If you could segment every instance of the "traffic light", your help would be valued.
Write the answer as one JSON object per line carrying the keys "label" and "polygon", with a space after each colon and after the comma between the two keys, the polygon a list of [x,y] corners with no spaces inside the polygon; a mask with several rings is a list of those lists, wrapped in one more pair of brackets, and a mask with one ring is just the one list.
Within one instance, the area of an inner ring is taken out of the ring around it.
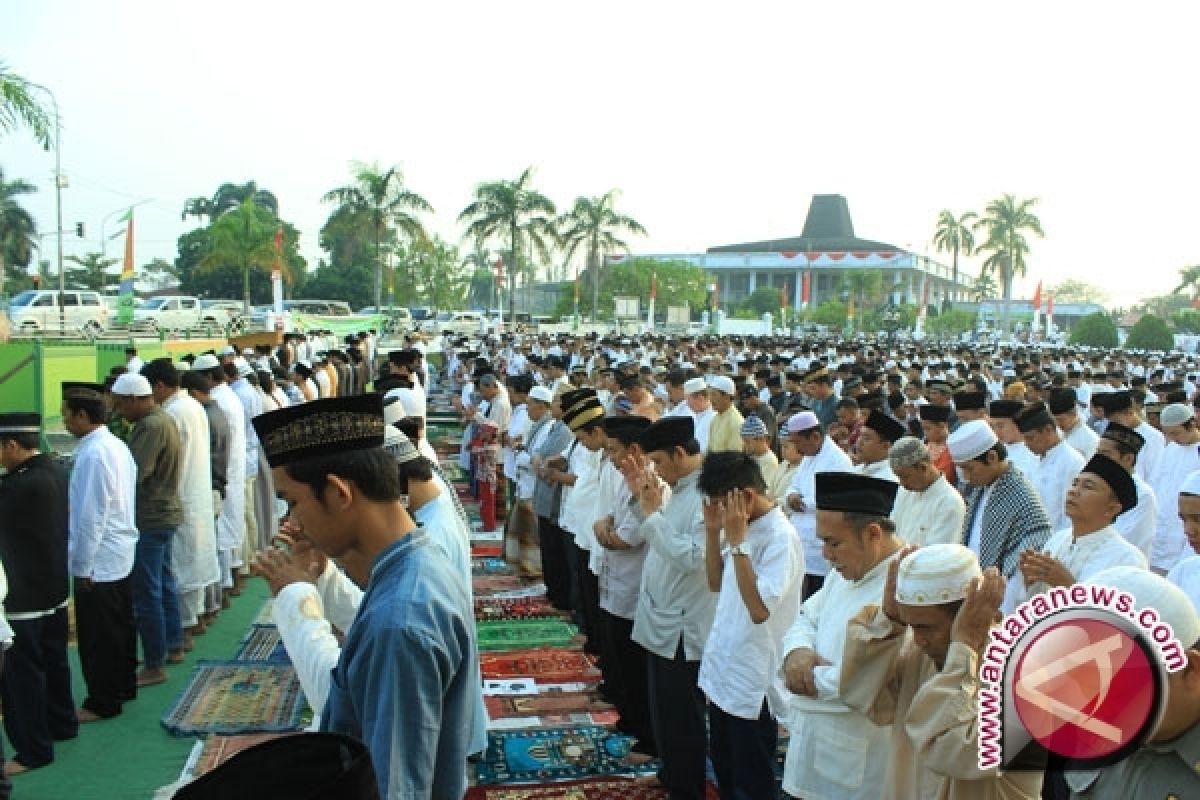
{"label": "traffic light", "polygon": [[75,227],[76,233],[78,238],[84,238],[85,234],[85,228],[83,222],[77,222]]}

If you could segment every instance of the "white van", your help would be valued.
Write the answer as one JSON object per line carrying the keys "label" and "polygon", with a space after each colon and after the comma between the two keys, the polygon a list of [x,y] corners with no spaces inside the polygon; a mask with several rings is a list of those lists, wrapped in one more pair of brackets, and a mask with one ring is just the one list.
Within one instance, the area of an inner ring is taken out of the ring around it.
{"label": "white van", "polygon": [[61,311],[59,303],[59,292],[55,290],[26,290],[11,298],[9,306],[9,317],[13,333],[29,333],[41,330],[57,331],[64,317],[67,332],[87,329],[97,333],[106,328],[109,322],[109,310],[100,293],[95,291],[67,290],[62,293]]}

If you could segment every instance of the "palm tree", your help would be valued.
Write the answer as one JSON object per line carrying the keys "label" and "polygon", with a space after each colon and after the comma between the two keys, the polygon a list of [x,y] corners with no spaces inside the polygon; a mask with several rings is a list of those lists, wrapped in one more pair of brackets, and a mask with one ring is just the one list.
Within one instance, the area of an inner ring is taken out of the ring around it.
{"label": "palm tree", "polygon": [[13,72],[4,62],[0,61],[0,133],[10,132],[21,126],[28,127],[36,140],[44,149],[49,150],[52,142],[52,118],[49,112],[33,98],[33,92],[40,87]]}
{"label": "palm tree", "polygon": [[467,299],[469,307],[480,307],[487,308],[493,305],[495,293],[497,289],[492,272],[494,266],[489,251],[476,241],[471,252],[467,253],[462,260],[462,266],[470,271]]}
{"label": "palm tree", "polygon": [[429,239],[426,230],[414,212],[432,212],[433,208],[423,197],[405,187],[403,175],[397,165],[383,171],[377,163],[369,164],[356,162],[351,166],[355,183],[329,191],[322,198],[323,202],[337,203],[339,208],[334,214],[346,209],[356,214],[374,245],[375,275],[374,298],[376,307],[382,307],[383,247],[385,239],[391,238],[397,229],[404,232],[412,242],[420,242]]}
{"label": "palm tree", "polygon": [[[274,244],[274,238],[278,223],[273,214],[257,206],[253,199],[247,199],[238,208],[219,217],[209,230],[210,242],[208,251],[199,263],[199,269],[209,269],[224,266],[235,266],[243,272],[244,311],[250,313],[250,270],[256,269],[266,272],[272,271],[279,260]],[[287,264],[279,264],[287,278]]]}
{"label": "palm tree", "polygon": [[67,272],[71,274],[71,279],[77,288],[89,289],[98,291],[102,290],[111,276],[107,269],[119,263],[117,258],[105,258],[103,254],[98,252],[90,252],[81,257],[76,255],[67,256],[65,260],[74,263],[78,267],[68,268]]}
{"label": "palm tree", "polygon": [[35,186],[23,180],[5,181],[3,170],[0,167],[0,296],[3,296],[4,283],[8,266],[26,267],[30,263],[35,246],[36,224],[31,214],[20,205],[17,198],[23,194],[31,194],[37,190]]}
{"label": "palm tree", "polygon": [[279,212],[278,200],[274,194],[268,190],[258,188],[256,182],[252,180],[242,184],[224,183],[219,186],[211,199],[203,196],[190,198],[185,201],[181,217],[184,221],[190,216],[205,220],[210,224],[223,214],[236,209],[247,199],[252,199],[259,208],[268,210],[271,214],[277,217]]}
{"label": "palm tree", "polygon": [[997,292],[997,288],[994,278],[987,272],[982,272],[975,280],[972,290],[972,293],[978,303],[989,297],[994,297]]}
{"label": "palm tree", "polygon": [[1179,270],[1180,278],[1180,284],[1172,290],[1172,293],[1177,293],[1190,288],[1193,296],[1193,302],[1200,294],[1200,265],[1192,265]]}
{"label": "palm tree", "polygon": [[601,269],[605,258],[608,254],[630,252],[627,243],[616,237],[618,233],[625,232],[646,235],[646,230],[639,222],[631,217],[619,214],[612,208],[617,192],[614,188],[600,197],[578,197],[573,208],[558,219],[557,225],[564,250],[564,261],[569,261],[581,246],[586,247],[587,263],[585,268],[592,287],[592,304],[591,321],[596,322]]}
{"label": "palm tree", "polygon": [[953,291],[958,292],[958,261],[960,252],[967,257],[975,250],[975,240],[972,228],[977,222],[979,216],[970,210],[957,217],[947,208],[939,213],[933,241],[936,250],[940,252],[950,252],[952,256]]}
{"label": "palm tree", "polygon": [[190,216],[205,220],[207,223],[211,223],[215,216],[213,203],[208,197],[201,196],[186,199],[180,219],[185,220]]}
{"label": "palm tree", "polygon": [[972,226],[976,230],[983,229],[987,234],[983,244],[977,248],[978,252],[991,252],[981,267],[983,272],[995,272],[999,274],[1003,300],[1002,326],[1005,333],[1009,332],[1010,305],[1013,278],[1018,275],[1025,276],[1027,269],[1026,257],[1030,251],[1026,231],[1044,239],[1044,231],[1040,219],[1031,211],[1039,199],[1033,198],[1018,200],[1013,194],[1007,193],[986,205],[983,216]]}
{"label": "palm tree", "polygon": [[[515,182],[503,180],[484,183],[476,187],[474,200],[459,213],[458,222],[468,222],[464,237],[472,239],[477,249],[492,240],[506,246],[503,251],[509,254],[507,264],[510,300],[515,299],[515,275],[522,270],[522,259],[526,245],[536,250],[543,260],[549,260],[549,245],[557,240],[554,222],[550,216],[556,213],[555,205],[551,200],[530,186],[534,168],[528,166]],[[510,302],[510,312],[515,323],[515,303]]]}

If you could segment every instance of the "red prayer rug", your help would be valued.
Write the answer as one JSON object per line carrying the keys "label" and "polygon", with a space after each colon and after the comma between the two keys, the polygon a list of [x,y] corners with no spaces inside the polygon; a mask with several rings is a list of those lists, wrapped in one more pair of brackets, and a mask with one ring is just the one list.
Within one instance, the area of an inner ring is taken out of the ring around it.
{"label": "red prayer rug", "polygon": [[[667,800],[668,795],[665,789],[654,786],[647,786],[629,778],[605,777],[560,782],[549,784],[506,785],[500,786],[476,786],[468,790],[464,800]],[[708,784],[706,791],[706,800],[718,800],[719,796],[715,786]]]}
{"label": "red prayer rug", "polygon": [[524,676],[536,677],[538,681],[546,683],[597,683],[602,676],[593,657],[581,651],[574,651],[555,648],[532,648],[519,651],[480,653],[481,670],[483,678],[506,678]]}
{"label": "red prayer rug", "polygon": [[614,706],[603,701],[598,692],[548,692],[534,695],[502,696],[493,695],[485,696],[484,701],[489,717],[493,719],[515,717],[523,717],[611,710]]}

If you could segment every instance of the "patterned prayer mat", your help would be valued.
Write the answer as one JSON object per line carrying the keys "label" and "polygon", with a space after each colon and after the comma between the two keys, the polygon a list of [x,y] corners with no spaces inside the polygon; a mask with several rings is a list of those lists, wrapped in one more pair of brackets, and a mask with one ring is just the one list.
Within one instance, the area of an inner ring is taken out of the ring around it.
{"label": "patterned prayer mat", "polygon": [[252,661],[291,664],[277,627],[273,625],[254,624],[246,635],[236,656],[237,661]]}
{"label": "patterned prayer mat", "polygon": [[484,700],[488,715],[492,719],[601,711],[610,711],[614,706],[603,701],[597,691],[584,692],[550,692],[533,695],[507,696],[486,696]]}
{"label": "patterned prayer mat", "polygon": [[470,548],[470,554],[472,558],[499,558],[503,555],[502,550],[504,545],[489,543],[482,543],[478,544],[472,544]]}
{"label": "patterned prayer mat", "polygon": [[[642,785],[632,778],[604,777],[543,784],[496,786],[475,786],[468,790],[464,800],[667,800],[668,795],[665,789]],[[708,784],[705,800],[718,800],[719,796],[715,786]]]}
{"label": "patterned prayer mat", "polygon": [[515,572],[515,568],[501,558],[484,557],[486,558],[471,558],[472,576],[503,575],[507,575]]}
{"label": "patterned prayer mat", "polygon": [[543,594],[543,596],[516,598],[482,597],[474,599],[474,614],[477,621],[510,620],[540,618],[558,618],[564,616],[564,613],[553,607]]}
{"label": "patterned prayer mat", "polygon": [[252,624],[259,625],[274,625],[272,615],[274,598],[268,598],[258,613]]}
{"label": "patterned prayer mat", "polygon": [[566,647],[576,643],[579,632],[576,626],[563,620],[543,619],[523,619],[517,620],[483,621],[476,624],[479,651],[517,650],[536,647]]}
{"label": "patterned prayer mat", "polygon": [[474,593],[477,597],[484,596],[498,592],[514,591],[522,588],[522,579],[513,573],[505,575],[495,575],[473,576],[472,581]]}
{"label": "patterned prayer mat", "polygon": [[547,730],[489,732],[489,744],[482,761],[476,765],[477,783],[486,784],[578,778],[596,775],[622,775],[655,774],[658,762],[650,761],[635,765],[624,763],[634,742],[632,738],[600,726],[580,726]]}
{"label": "patterned prayer mat", "polygon": [[480,658],[482,677],[487,678],[507,678],[523,676],[536,676],[538,681],[548,683],[598,683],[601,677],[594,658],[584,652],[549,648],[535,648],[526,650],[497,653],[481,653]]}
{"label": "patterned prayer mat", "polygon": [[228,734],[237,733],[293,731],[302,727],[302,718],[306,703],[299,680],[292,666],[272,663],[240,661],[201,661],[197,665],[190,681],[161,719],[162,726],[176,736],[215,733]]}
{"label": "patterned prayer mat", "polygon": [[227,761],[241,751],[270,740],[290,735],[292,733],[256,733],[254,734],[222,735],[212,735],[206,738],[199,757],[192,771],[193,777],[199,777]]}

